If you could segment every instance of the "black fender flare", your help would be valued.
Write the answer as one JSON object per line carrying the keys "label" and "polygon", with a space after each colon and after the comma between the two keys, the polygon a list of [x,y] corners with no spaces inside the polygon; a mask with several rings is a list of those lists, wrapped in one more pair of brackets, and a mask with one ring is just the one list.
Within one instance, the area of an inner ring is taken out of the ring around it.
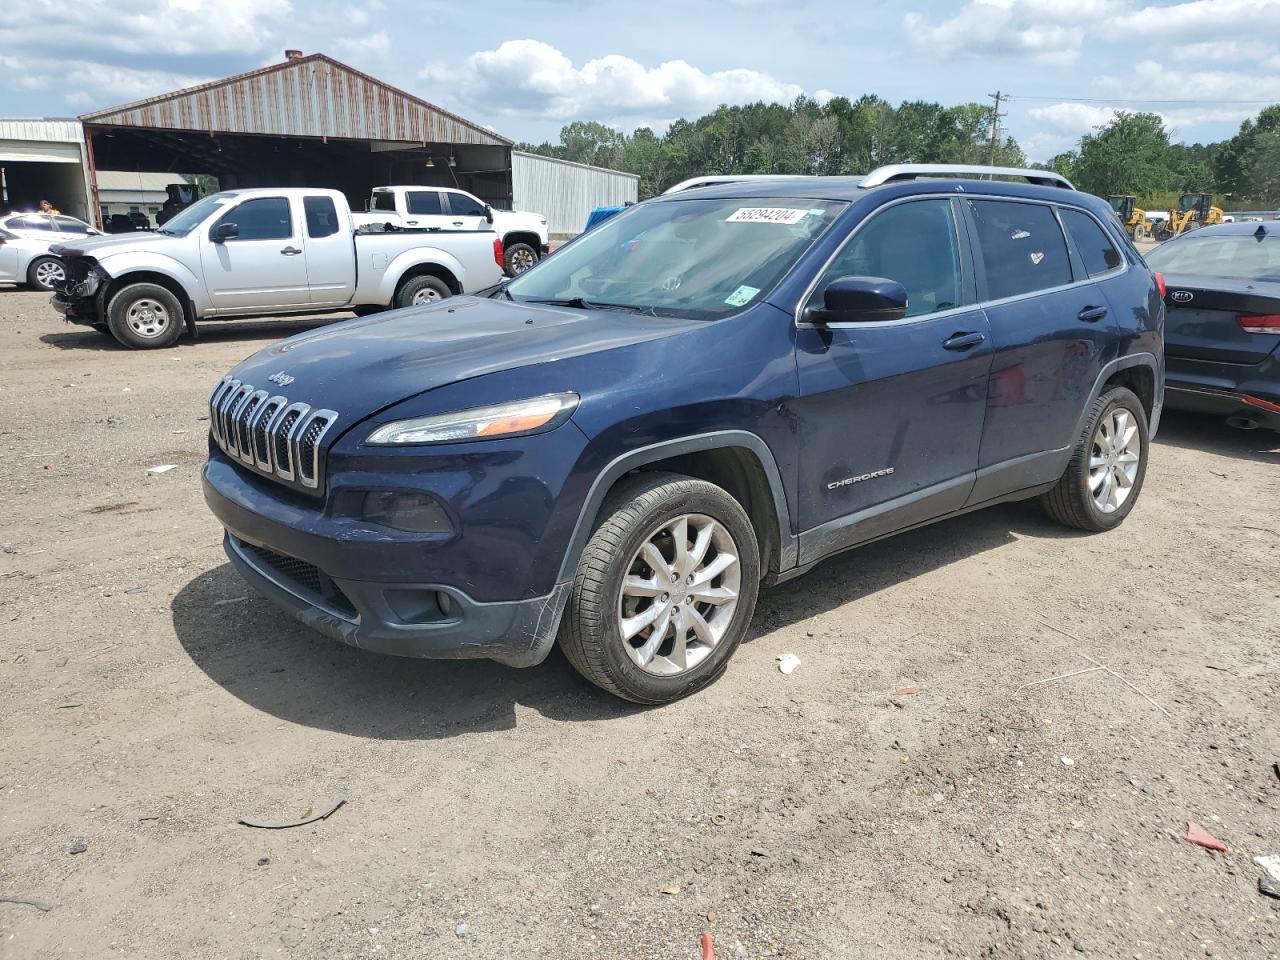
{"label": "black fender flare", "polygon": [[724,430],[664,441],[625,452],[608,463],[594,479],[580,511],[561,565],[557,582],[571,581],[575,575],[579,559],[594,526],[605,497],[617,480],[631,471],[668,458],[713,449],[744,448],[756,458],[766,478],[772,499],[778,538],[777,570],[784,571],[795,566],[797,561],[797,539],[792,532],[788,505],[780,471],[773,453],[761,437],[746,430]]}
{"label": "black fender flare", "polygon": [[1087,399],[1083,405],[1070,441],[1072,444],[1079,437],[1094,401],[1100,396],[1107,381],[1116,373],[1123,370],[1141,366],[1149,368],[1154,378],[1155,387],[1149,427],[1149,437],[1154,438],[1158,428],[1163,404],[1164,386],[1164,378],[1160,361],[1154,354],[1143,352],[1125,355],[1114,359],[1103,366]]}

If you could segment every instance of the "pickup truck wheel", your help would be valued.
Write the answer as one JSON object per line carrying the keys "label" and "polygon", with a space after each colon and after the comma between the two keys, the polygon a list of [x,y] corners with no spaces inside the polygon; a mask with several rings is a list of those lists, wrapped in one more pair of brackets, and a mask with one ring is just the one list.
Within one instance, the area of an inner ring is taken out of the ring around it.
{"label": "pickup truck wheel", "polygon": [[1064,525],[1092,532],[1106,531],[1118,526],[1134,507],[1145,477],[1149,437],[1145,408],[1134,393],[1124,387],[1114,387],[1103,392],[1093,403],[1066,470],[1056,486],[1039,499],[1050,517]]}
{"label": "pickup truck wheel", "polygon": [[510,277],[514,277],[526,271],[538,263],[539,257],[538,252],[530,245],[523,243],[515,243],[505,248],[504,257],[505,272]]}
{"label": "pickup truck wheel", "polygon": [[53,291],[57,285],[65,281],[66,277],[65,267],[62,261],[56,257],[50,256],[41,256],[32,260],[28,267],[27,276],[28,284],[34,288],[44,291]]}
{"label": "pickup truck wheel", "polygon": [[452,292],[444,281],[434,276],[425,275],[411,278],[402,285],[395,298],[395,306],[400,308],[431,303],[445,299],[451,296]]}
{"label": "pickup truck wheel", "polygon": [[178,300],[169,290],[156,284],[138,283],[124,288],[112,298],[107,310],[109,331],[125,346],[136,349],[150,349],[168,347],[177,341],[183,332],[185,320],[182,307]]}
{"label": "pickup truck wheel", "polygon": [[668,473],[642,473],[618,486],[602,507],[600,520],[581,556],[559,640],[567,659],[587,680],[620,697],[641,704],[666,704],[695,692],[718,678],[748,629],[758,595],[760,563],[756,535],[742,506],[723,489],[703,481]]}

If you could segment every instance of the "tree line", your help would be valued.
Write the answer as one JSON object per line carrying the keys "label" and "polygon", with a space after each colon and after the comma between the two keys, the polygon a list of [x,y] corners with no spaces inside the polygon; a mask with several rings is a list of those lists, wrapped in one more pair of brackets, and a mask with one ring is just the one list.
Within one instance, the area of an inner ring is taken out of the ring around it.
{"label": "tree line", "polygon": [[[561,129],[559,143],[519,144],[520,150],[638,174],[641,199],[658,194],[678,181],[705,174],[770,174],[857,175],[883,164],[905,162],[1029,165],[1021,147],[1012,136],[992,136],[992,108],[977,102],[948,107],[935,102],[911,101],[894,106],[875,95],[852,100],[837,96],[823,103],[802,96],[789,105],[762,103],[721,107],[694,120],[676,120],[661,136],[646,126],[629,133],[592,121],[574,121]],[[1134,194],[1149,209],[1169,209],[1181,192],[1207,192],[1235,209],[1280,207],[1280,104],[1243,123],[1235,136],[1213,144],[1175,144],[1161,117],[1148,113],[1122,113],[1082,137],[1076,149],[1035,165],[1059,171],[1082,189],[1099,195]]]}

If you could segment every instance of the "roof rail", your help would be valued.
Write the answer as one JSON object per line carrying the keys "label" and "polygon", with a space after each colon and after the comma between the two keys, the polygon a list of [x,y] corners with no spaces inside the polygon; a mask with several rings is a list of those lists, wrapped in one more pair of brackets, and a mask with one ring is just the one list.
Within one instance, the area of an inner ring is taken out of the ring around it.
{"label": "roof rail", "polygon": [[1035,185],[1057,187],[1073,190],[1077,189],[1068,179],[1053,171],[1019,168],[975,165],[928,164],[892,164],[876,168],[861,180],[860,187],[868,188],[888,183],[927,177],[942,177],[967,179],[988,178],[993,176],[1020,177]]}

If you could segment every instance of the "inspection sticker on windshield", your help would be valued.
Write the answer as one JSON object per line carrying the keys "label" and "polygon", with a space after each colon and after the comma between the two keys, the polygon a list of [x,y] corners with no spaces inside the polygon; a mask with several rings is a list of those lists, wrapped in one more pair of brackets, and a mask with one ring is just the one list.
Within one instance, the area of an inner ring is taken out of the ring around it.
{"label": "inspection sticker on windshield", "polygon": [[759,292],[759,288],[744,285],[740,285],[724,302],[729,305],[736,306],[746,305]]}
{"label": "inspection sticker on windshield", "polygon": [[740,208],[726,218],[726,222],[749,222],[772,223],[787,225],[795,225],[808,214],[808,210],[789,208],[757,207],[759,208]]}

